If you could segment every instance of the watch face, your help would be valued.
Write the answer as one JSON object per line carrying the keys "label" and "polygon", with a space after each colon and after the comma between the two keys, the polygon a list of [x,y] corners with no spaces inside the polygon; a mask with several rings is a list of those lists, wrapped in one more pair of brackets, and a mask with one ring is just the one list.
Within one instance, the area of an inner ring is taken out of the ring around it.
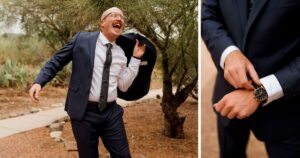
{"label": "watch face", "polygon": [[262,87],[259,87],[255,89],[255,95],[256,99],[260,101],[261,102],[266,101],[268,97],[266,90]]}

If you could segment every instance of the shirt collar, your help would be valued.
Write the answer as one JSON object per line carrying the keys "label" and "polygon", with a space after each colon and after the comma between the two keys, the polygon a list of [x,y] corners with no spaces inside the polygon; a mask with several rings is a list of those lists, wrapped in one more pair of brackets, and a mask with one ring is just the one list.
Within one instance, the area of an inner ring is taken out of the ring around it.
{"label": "shirt collar", "polygon": [[114,46],[115,45],[115,41],[113,42],[109,42],[109,41],[101,31],[100,34],[98,38],[98,40],[102,43],[100,44],[105,45],[109,43],[110,43]]}

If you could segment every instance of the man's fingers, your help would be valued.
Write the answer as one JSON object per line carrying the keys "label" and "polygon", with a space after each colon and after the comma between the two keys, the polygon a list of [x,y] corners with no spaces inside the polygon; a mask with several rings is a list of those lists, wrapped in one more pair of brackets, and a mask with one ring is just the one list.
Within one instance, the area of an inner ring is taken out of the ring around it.
{"label": "man's fingers", "polygon": [[135,45],[136,47],[139,46],[139,41],[140,40],[136,39],[136,44]]}
{"label": "man's fingers", "polygon": [[247,75],[245,70],[243,69],[241,69],[237,72],[238,76],[239,84],[239,88],[245,88],[249,90],[252,90],[254,88],[251,83],[251,82],[248,81]]}
{"label": "man's fingers", "polygon": [[40,91],[41,90],[39,86],[35,85],[34,84],[30,90],[29,89],[29,94],[32,101],[36,103],[40,100],[39,99],[38,100]]}
{"label": "man's fingers", "polygon": [[261,85],[261,81],[260,83],[259,77],[253,65],[252,64],[248,64],[247,67],[249,74],[251,78],[255,83],[255,84],[260,85]]}
{"label": "man's fingers", "polygon": [[36,90],[34,96],[34,97],[38,102],[39,98],[38,100],[39,96],[39,90]]}
{"label": "man's fingers", "polygon": [[146,48],[146,44],[142,45],[142,49],[144,52]]}
{"label": "man's fingers", "polygon": [[225,71],[224,76],[224,77],[228,83],[229,82],[234,88],[238,88],[238,84],[237,83],[232,76],[232,75],[229,71]]}
{"label": "man's fingers", "polygon": [[232,110],[233,106],[227,105],[225,106],[224,106],[220,113],[222,116],[226,117],[231,110]]}
{"label": "man's fingers", "polygon": [[[253,66],[251,66],[246,70],[245,68],[241,68],[233,70],[226,70],[224,73],[224,77],[233,87],[238,88],[244,88],[250,90],[254,89],[254,87],[251,82],[251,79],[253,79],[253,80],[256,84],[260,85],[259,77],[258,76]],[[249,81],[249,78],[247,76],[247,72],[248,72],[251,78]],[[249,65],[251,65],[250,63]]]}
{"label": "man's fingers", "polygon": [[232,119],[236,117],[238,113],[235,109],[232,109],[227,116],[227,118]]}
{"label": "man's fingers", "polygon": [[38,93],[34,90],[33,90],[30,95],[31,96],[31,100],[36,103],[37,101],[38,103],[38,97],[36,93]]}
{"label": "man's fingers", "polygon": [[29,94],[32,99],[34,94],[32,87],[29,91]]}
{"label": "man's fingers", "polygon": [[225,105],[225,103],[224,96],[218,103],[214,104],[215,109],[217,112],[221,112],[221,111]]}
{"label": "man's fingers", "polygon": [[29,94],[32,101],[35,101],[34,94],[34,89],[32,87],[29,91]]}
{"label": "man's fingers", "polygon": [[239,114],[235,117],[239,119],[243,119],[249,116],[246,116],[248,115],[243,114]]}

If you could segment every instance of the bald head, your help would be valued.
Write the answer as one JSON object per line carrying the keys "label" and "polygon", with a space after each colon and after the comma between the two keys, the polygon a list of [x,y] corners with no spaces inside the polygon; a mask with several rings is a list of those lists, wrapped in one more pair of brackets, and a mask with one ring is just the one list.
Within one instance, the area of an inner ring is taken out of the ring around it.
{"label": "bald head", "polygon": [[99,23],[99,27],[104,36],[111,42],[112,42],[116,40],[118,36],[120,36],[124,29],[125,25],[125,18],[122,11],[118,8],[116,7],[112,7],[103,12],[100,18]]}
{"label": "bald head", "polygon": [[123,14],[122,10],[116,7],[111,7],[113,8],[110,8],[103,12],[100,19],[101,21],[110,14],[113,13],[117,13],[123,15]]}

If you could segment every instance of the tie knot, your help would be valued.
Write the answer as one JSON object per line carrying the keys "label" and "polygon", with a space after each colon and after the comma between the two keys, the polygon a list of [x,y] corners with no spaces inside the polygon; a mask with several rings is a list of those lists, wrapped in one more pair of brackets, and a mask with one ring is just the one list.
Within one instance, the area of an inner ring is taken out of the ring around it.
{"label": "tie knot", "polygon": [[113,45],[111,43],[107,43],[106,46],[108,49],[111,49]]}

